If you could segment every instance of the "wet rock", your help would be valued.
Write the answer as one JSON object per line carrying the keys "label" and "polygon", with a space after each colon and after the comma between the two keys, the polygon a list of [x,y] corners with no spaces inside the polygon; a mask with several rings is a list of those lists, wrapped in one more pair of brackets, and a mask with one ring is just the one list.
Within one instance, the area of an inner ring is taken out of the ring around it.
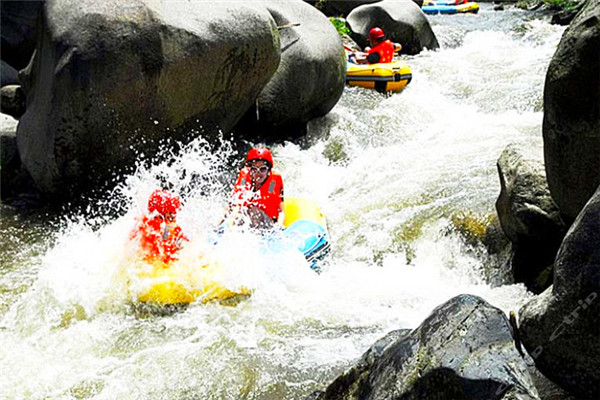
{"label": "wet rock", "polygon": [[43,5],[43,1],[33,0],[25,1],[2,1],[0,14],[1,22],[0,26],[1,30],[1,36],[2,60],[18,70],[26,67],[30,60],[35,49],[38,32],[38,22]]}
{"label": "wet rock", "polygon": [[460,295],[437,307],[427,319],[415,331],[397,331],[376,343],[355,366],[336,379],[318,399],[322,400],[345,399],[429,399],[539,399],[523,360],[515,348],[508,321],[502,311],[490,305],[480,298],[472,295]]}
{"label": "wet rock", "polygon": [[3,173],[14,165],[20,163],[16,141],[16,129],[18,121],[8,115],[0,114],[0,123],[1,129],[0,134],[1,138],[0,149],[0,171]]}
{"label": "wet rock", "polygon": [[515,281],[524,283],[533,293],[540,293],[551,285],[552,265],[559,247],[566,232],[566,227],[560,216],[560,212],[551,197],[546,180],[544,166],[541,160],[526,156],[515,145],[509,145],[503,152],[497,163],[501,186],[501,191],[496,203],[496,208],[502,229],[512,243],[513,249],[513,254],[511,262]]}
{"label": "wet rock", "polygon": [[600,186],[570,228],[561,246],[555,261],[554,285],[520,309],[520,335],[523,344],[535,362],[536,367],[546,376],[570,392],[587,399],[600,397],[600,298],[600,231]]}
{"label": "wet rock", "polygon": [[347,22],[351,31],[351,37],[363,48],[368,45],[367,39],[370,29],[377,26],[383,29],[388,39],[403,44],[402,53],[412,55],[420,53],[425,48],[432,50],[439,49],[439,44],[427,18],[418,5],[410,0],[384,0],[374,4],[364,5],[354,9],[347,17]]}
{"label": "wet rock", "polygon": [[318,0],[314,1],[306,1],[311,4],[326,15],[335,17],[340,16],[345,17],[355,8],[364,4],[370,4],[375,3],[382,0]]}
{"label": "wet rock", "polygon": [[585,2],[586,1],[581,1],[577,6],[572,9],[565,9],[558,11],[552,16],[551,20],[551,24],[566,26],[570,24],[578,13],[582,8]]}
{"label": "wet rock", "polygon": [[133,167],[137,155],[141,153],[149,157],[156,153],[160,140],[169,139],[186,142],[203,133],[209,139],[220,129],[227,133],[255,100],[277,68],[280,58],[279,36],[274,20],[266,9],[253,3],[196,1],[178,3],[174,8],[170,1],[128,0],[49,0],[44,3],[43,29],[33,61],[22,76],[27,96],[27,109],[20,121],[17,138],[22,161],[42,193],[50,200],[61,201],[98,186]]}
{"label": "wet rock", "polygon": [[23,115],[25,111],[25,94],[20,85],[8,85],[0,87],[0,111],[5,114],[9,115],[17,119]]}
{"label": "wet rock", "polygon": [[485,246],[490,254],[498,254],[504,252],[507,247],[510,247],[511,243],[504,232],[498,218],[493,218],[490,222],[485,231],[482,241]]}
{"label": "wet rock", "polygon": [[513,254],[512,244],[504,232],[497,216],[490,221],[486,227],[482,242],[487,249],[488,257],[484,265],[484,270],[486,278],[486,282],[493,287],[511,284],[515,281],[511,263]]}
{"label": "wet rock", "polygon": [[[11,186],[10,183],[13,179],[15,172],[21,165],[17,147],[16,138],[16,120],[1,114],[2,130],[0,133],[0,169],[1,189],[2,199],[5,196],[7,189]],[[13,125],[12,129],[8,126],[9,124]],[[10,123],[14,120],[14,124]]]}
{"label": "wet rock", "polygon": [[552,197],[569,223],[575,218],[594,192],[600,181],[600,58],[597,53],[600,46],[600,0],[589,0],[564,33],[547,71],[544,92],[544,112],[543,131],[546,173]]}
{"label": "wet rock", "polygon": [[345,85],[346,60],[340,37],[329,20],[314,8],[299,0],[281,2],[264,2],[264,5],[280,28],[281,62],[275,74],[262,91],[253,107],[251,107],[236,128],[236,132],[243,132],[254,139],[266,137],[270,140],[280,140],[293,139],[306,135],[306,122],[328,113],[337,103],[343,92]]}
{"label": "wet rock", "polygon": [[572,395],[546,377],[536,368],[533,360],[526,354],[526,362],[528,366],[528,370],[541,399],[546,400],[585,400]]}
{"label": "wet rock", "polygon": [[27,172],[23,169],[19,155],[16,140],[17,120],[5,114],[0,114],[0,124],[1,128],[0,135],[0,197],[3,204],[19,205],[28,206],[35,205],[37,198],[31,179]]}
{"label": "wet rock", "polygon": [[323,396],[325,392],[318,390],[311,393],[307,398],[306,396],[305,400],[318,400],[320,396]]}
{"label": "wet rock", "polygon": [[18,71],[14,68],[5,62],[1,61],[0,69],[1,79],[0,83],[0,87],[11,85],[19,84]]}

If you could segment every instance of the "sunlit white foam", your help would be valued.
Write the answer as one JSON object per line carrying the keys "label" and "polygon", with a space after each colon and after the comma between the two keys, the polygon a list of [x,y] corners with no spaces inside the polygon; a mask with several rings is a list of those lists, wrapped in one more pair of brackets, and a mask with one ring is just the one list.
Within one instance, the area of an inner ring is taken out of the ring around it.
{"label": "sunlit white foam", "polygon": [[[508,32],[500,30],[502,26],[494,27],[484,31],[467,32],[462,46],[438,52],[429,52],[427,57],[418,57],[410,60],[414,81],[423,78],[430,80],[443,90],[444,94],[451,99],[461,100],[461,106],[465,102],[474,104],[481,109],[490,112],[502,112],[510,110],[525,111],[542,109],[542,94],[539,89],[543,84],[548,64],[547,60],[551,57],[555,50],[553,43],[557,43],[565,28],[540,21],[530,21],[519,27],[517,31]],[[469,117],[468,108],[460,114]],[[435,102],[431,106],[437,108]]]}

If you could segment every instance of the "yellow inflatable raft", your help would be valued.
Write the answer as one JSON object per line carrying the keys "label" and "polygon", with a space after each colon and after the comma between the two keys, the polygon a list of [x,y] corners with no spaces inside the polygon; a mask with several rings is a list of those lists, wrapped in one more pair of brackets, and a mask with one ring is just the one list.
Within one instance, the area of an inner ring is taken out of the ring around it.
{"label": "yellow inflatable raft", "polygon": [[286,198],[284,204],[284,226],[287,228],[295,222],[302,220],[311,221],[317,223],[326,229],[326,220],[324,215],[316,204],[308,199],[300,198]]}
{"label": "yellow inflatable raft", "polygon": [[346,83],[350,86],[357,86],[376,90],[381,93],[392,92],[399,92],[405,88],[410,82],[412,78],[412,74],[410,68],[406,64],[401,61],[395,61],[391,63],[363,64],[358,64],[348,63],[346,77]]}
{"label": "yellow inflatable raft", "polygon": [[137,281],[141,288],[138,298],[138,302],[165,305],[187,304],[199,300],[203,303],[215,300],[227,300],[239,296],[249,296],[251,292],[247,287],[229,288],[223,284],[223,271],[221,266],[214,262],[195,268],[185,265],[177,265],[165,266],[164,264],[146,265],[140,268]]}
{"label": "yellow inflatable raft", "polygon": [[[252,292],[249,288],[232,283],[227,271],[220,264],[208,257],[198,261],[200,265],[192,266],[183,262],[175,262],[170,265],[159,262],[152,264],[141,262],[137,263],[130,282],[138,302],[160,305],[169,305],[188,304],[195,301],[199,301],[203,303],[211,301],[227,301],[249,296]],[[303,251],[308,261],[314,263],[318,258],[322,258],[329,250],[329,245],[325,218],[314,202],[300,198],[287,198],[284,203],[285,223],[284,237],[301,238],[301,245],[299,249]],[[276,251],[281,244],[274,240],[266,240],[265,249]]]}

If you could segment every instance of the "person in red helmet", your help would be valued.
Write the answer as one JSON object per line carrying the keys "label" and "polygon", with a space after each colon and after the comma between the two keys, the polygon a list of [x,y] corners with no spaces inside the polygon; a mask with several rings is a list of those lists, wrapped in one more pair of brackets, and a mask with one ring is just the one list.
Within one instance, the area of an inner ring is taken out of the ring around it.
{"label": "person in red helmet", "polygon": [[160,262],[166,265],[177,259],[177,253],[182,246],[183,241],[189,240],[183,233],[181,228],[176,221],[176,215],[181,206],[179,196],[163,190],[155,190],[150,196],[148,203],[148,215],[144,215],[132,233],[132,239],[139,241],[140,250],[143,260],[150,263]]}
{"label": "person in red helmet", "polygon": [[281,215],[283,211],[284,187],[281,175],[273,169],[273,159],[271,151],[267,147],[259,146],[249,150],[244,167],[239,173],[231,194],[228,207],[228,214],[234,215],[235,223],[241,223],[240,215],[249,217],[251,227],[266,228],[273,227],[274,223],[282,220]]}
{"label": "person in red helmet", "polygon": [[385,34],[382,29],[378,27],[375,27],[370,30],[368,37],[370,47],[365,48],[365,53],[360,54],[356,54],[354,59],[356,63],[361,64],[389,63],[393,61],[394,54],[402,49],[402,46],[398,43],[393,43],[385,37]]}

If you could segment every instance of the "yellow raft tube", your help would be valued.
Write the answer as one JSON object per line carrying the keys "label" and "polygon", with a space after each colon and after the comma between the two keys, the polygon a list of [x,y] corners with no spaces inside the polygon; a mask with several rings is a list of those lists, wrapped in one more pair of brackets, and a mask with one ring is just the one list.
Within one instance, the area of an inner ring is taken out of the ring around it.
{"label": "yellow raft tube", "polygon": [[315,203],[307,199],[301,198],[287,198],[284,203],[284,227],[288,228],[293,223],[301,220],[312,221],[326,228],[327,228],[326,218]]}
{"label": "yellow raft tube", "polygon": [[[157,305],[174,305],[187,304],[197,301],[204,303],[211,301],[228,301],[247,297],[252,293],[249,288],[242,286],[235,287],[225,283],[227,272],[219,263],[213,260],[195,268],[185,264],[176,262],[169,266],[163,263],[149,264],[140,262],[136,266],[135,275],[133,279],[137,288],[137,302]],[[326,228],[326,219],[314,202],[300,198],[287,198],[284,203],[284,211],[285,215],[284,224],[286,228],[296,221],[313,221]]]}
{"label": "yellow raft tube", "polygon": [[177,264],[169,266],[159,263],[155,265],[146,265],[139,271],[137,280],[142,288],[137,298],[138,302],[160,305],[169,305],[188,304],[198,300],[204,303],[216,300],[226,300],[241,296],[249,296],[251,292],[247,287],[227,288],[222,281],[223,269],[217,262],[212,262],[193,269],[189,265]]}
{"label": "yellow raft tube", "polygon": [[372,89],[382,93],[391,92],[400,92],[409,84],[412,79],[412,74],[409,66],[398,60],[390,63],[364,64],[358,64],[348,63],[346,77],[346,83],[350,86],[357,86]]}

